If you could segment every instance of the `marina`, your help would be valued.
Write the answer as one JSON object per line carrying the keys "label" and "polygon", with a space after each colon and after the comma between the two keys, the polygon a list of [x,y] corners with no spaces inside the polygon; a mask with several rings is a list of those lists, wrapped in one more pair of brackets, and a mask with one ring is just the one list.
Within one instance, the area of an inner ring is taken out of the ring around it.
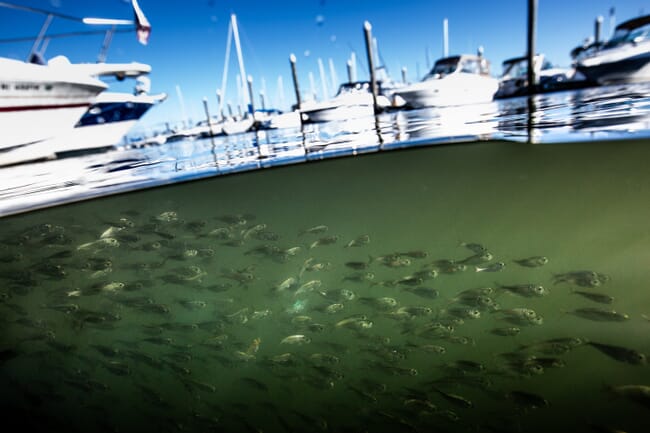
{"label": "marina", "polygon": [[[399,82],[387,73],[387,63],[369,20],[362,24],[366,58],[351,50],[347,79],[338,84],[334,63],[297,51],[282,64],[292,76],[294,99],[277,110],[265,80],[246,74],[256,68],[246,18],[229,12],[211,18],[221,48],[227,26],[226,54],[215,109],[208,98],[194,100],[189,82],[169,88],[150,87],[167,73],[150,60],[106,62],[108,49],[121,24],[146,44],[152,26],[135,0],[120,5],[133,13],[134,20],[82,18],[51,10],[29,57],[44,59],[52,19],[108,25],[97,64],[54,57],[40,64],[0,59],[46,79],[8,85],[0,74],[0,127],[5,131],[6,112],[38,110],[43,123],[0,137],[0,240],[0,409],[4,422],[27,430],[57,432],[433,432],[650,432],[650,338],[650,294],[646,289],[650,204],[650,80],[644,78],[648,15],[632,16],[616,25],[610,9],[610,37],[602,36],[603,17],[597,18],[594,37],[571,52],[575,64],[560,68],[535,49],[537,1],[529,1],[528,53],[505,56],[497,79],[492,51],[478,47],[449,52],[449,21],[442,20],[442,56],[428,63],[424,76],[409,80],[406,67]],[[48,115],[51,88],[67,96],[63,103],[76,110],[66,124]],[[332,2],[319,2],[315,32],[327,33]],[[155,125],[142,123],[176,103],[182,114]],[[232,46],[237,56],[236,87],[226,84]],[[40,104],[17,110],[8,88]],[[611,65],[627,56],[636,59],[631,69]],[[236,89],[237,105],[226,94]],[[193,69],[197,82],[205,67]],[[66,69],[67,80],[52,79]],[[51,119],[59,131],[44,128]],[[309,66],[318,65],[318,82]],[[151,3],[141,1],[150,18]]]}

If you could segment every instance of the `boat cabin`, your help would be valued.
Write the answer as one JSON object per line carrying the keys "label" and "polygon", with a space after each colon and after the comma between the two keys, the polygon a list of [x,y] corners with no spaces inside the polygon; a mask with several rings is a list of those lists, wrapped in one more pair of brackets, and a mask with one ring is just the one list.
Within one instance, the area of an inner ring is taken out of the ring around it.
{"label": "boat cabin", "polygon": [[453,73],[465,73],[488,76],[490,75],[490,68],[489,61],[482,56],[474,55],[461,55],[457,56],[451,56],[437,60],[430,72],[424,77],[423,81],[431,79],[438,79]]}

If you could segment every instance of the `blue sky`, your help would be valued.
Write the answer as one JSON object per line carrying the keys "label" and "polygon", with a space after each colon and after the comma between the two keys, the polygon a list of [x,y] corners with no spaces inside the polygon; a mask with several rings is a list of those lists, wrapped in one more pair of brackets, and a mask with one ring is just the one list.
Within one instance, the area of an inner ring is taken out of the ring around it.
{"label": "blue sky", "polygon": [[[319,97],[322,89],[317,59],[322,58],[329,81],[329,58],[333,63],[340,82],[347,77],[346,62],[353,50],[357,53],[359,79],[368,77],[362,27],[365,19],[371,22],[381,55],[391,75],[399,80],[401,67],[406,67],[409,81],[417,81],[442,53],[442,21],[448,17],[450,53],[475,52],[479,44],[484,47],[485,56],[491,61],[493,75],[499,75],[503,59],[524,54],[526,46],[527,0],[467,0],[447,1],[423,0],[306,0],[277,1],[237,0],[138,0],[153,28],[148,46],[139,45],[134,33],[116,34],[108,53],[108,62],[142,62],[152,65],[152,92],[167,92],[169,99],[149,112],[142,121],[147,124],[179,120],[182,116],[175,86],[181,87],[188,116],[198,121],[203,114],[202,97],[207,96],[212,111],[216,112],[216,89],[221,86],[230,13],[237,14],[247,74],[253,77],[256,99],[263,82],[266,86],[267,105],[280,105],[277,84],[281,75],[284,87],[284,108],[295,102],[288,59],[291,52],[296,54],[300,85],[304,93],[310,90],[309,71],[313,74]],[[609,9],[614,6],[618,23],[650,10],[647,0],[539,0],[537,47],[556,65],[570,66],[569,51],[593,33],[595,16],[604,15],[603,34],[609,34]],[[13,0],[11,2],[80,17],[85,16],[132,19],[130,0]],[[95,62],[104,35],[51,39],[46,52],[47,59],[61,53],[74,62]],[[0,39],[37,35],[45,17],[0,7]],[[0,56],[25,59],[31,47],[31,42],[0,43]],[[233,48],[230,61],[226,99],[237,104],[236,76],[239,70]],[[56,18],[48,30],[51,34],[91,30],[89,26]],[[123,82],[111,87],[123,91],[131,88]]]}

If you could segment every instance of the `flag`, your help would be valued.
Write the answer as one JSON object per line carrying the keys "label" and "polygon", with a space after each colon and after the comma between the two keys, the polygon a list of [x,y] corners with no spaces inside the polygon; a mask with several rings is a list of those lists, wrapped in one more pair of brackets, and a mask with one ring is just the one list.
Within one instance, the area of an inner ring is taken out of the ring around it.
{"label": "flag", "polygon": [[136,23],[136,32],[138,41],[143,45],[147,45],[148,39],[150,35],[151,30],[151,26],[149,22],[141,9],[138,4],[137,0],[132,0],[132,4]]}

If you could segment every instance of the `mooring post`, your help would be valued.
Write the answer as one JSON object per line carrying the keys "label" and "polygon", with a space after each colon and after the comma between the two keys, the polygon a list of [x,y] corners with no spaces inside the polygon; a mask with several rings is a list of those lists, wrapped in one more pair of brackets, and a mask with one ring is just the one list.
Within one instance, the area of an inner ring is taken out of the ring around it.
{"label": "mooring post", "polygon": [[373,106],[374,112],[376,115],[379,111],[377,100],[377,85],[376,81],[375,72],[372,44],[372,34],[371,32],[372,28],[371,24],[367,21],[365,21],[364,26],[364,30],[366,49],[367,53],[370,78],[371,90],[373,98]]}
{"label": "mooring post", "polygon": [[353,82],[353,67],[351,59],[350,61],[349,59],[346,63],[347,68],[348,82]]}
{"label": "mooring post", "polygon": [[407,69],[406,67],[402,67],[401,72],[402,77],[402,81],[405,85],[407,82]]}
{"label": "mooring post", "polygon": [[296,109],[299,110],[301,109],[301,98],[299,84],[297,76],[296,62],[296,58],[294,54],[290,54],[290,62],[295,93],[296,97]]}
{"label": "mooring post", "polygon": [[208,124],[208,128],[210,133],[210,137],[214,136],[211,119],[208,107],[208,102],[207,97],[203,97],[203,104],[206,117]]}
{"label": "mooring post", "polygon": [[536,0],[528,0],[527,47],[527,66],[528,94],[532,94],[537,83],[536,80],[537,78],[535,72],[534,61],[536,48],[535,44],[536,38],[536,25],[538,1]]}
{"label": "mooring post", "polygon": [[249,107],[249,113],[254,116],[255,111],[253,87],[252,86],[253,80],[252,76],[249,75],[247,78],[247,83],[250,102]]}

